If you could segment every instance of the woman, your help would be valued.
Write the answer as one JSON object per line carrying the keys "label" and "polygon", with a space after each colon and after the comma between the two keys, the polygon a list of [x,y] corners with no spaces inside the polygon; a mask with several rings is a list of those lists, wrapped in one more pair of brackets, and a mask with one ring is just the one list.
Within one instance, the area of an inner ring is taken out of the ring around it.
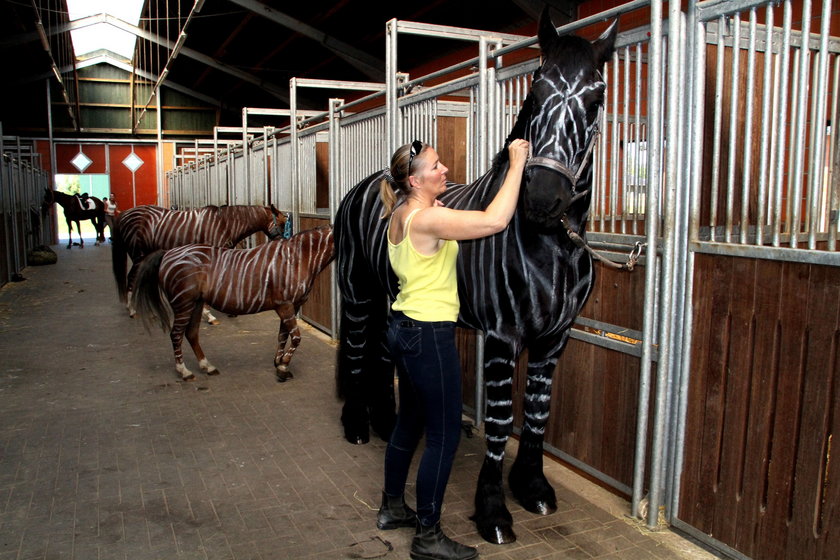
{"label": "woman", "polygon": [[[497,233],[506,227],[514,214],[529,147],[527,141],[517,139],[509,144],[509,168],[499,191],[485,210],[470,211],[445,208],[436,198],[446,190],[446,169],[433,147],[415,141],[395,151],[380,190],[385,208],[383,218],[389,216],[388,246],[391,265],[399,280],[399,292],[393,304],[387,339],[399,373],[399,410],[396,424],[385,453],[385,485],[382,504],[377,517],[377,525],[381,530],[417,525],[410,553],[413,559],[451,559],[468,560],[477,556],[476,549],[459,544],[443,534],[439,524],[443,498],[460,437],[462,400],[460,363],[455,342],[455,324],[459,311],[456,271],[457,241],[479,238]],[[417,513],[404,503],[404,490],[413,454],[425,430],[426,444],[417,474]]]}
{"label": "woman", "polygon": [[[115,215],[118,213],[117,206],[113,193],[108,197],[103,197],[104,208],[105,212],[105,222],[109,229],[109,233],[113,236],[113,231]],[[109,235],[109,240],[112,238]],[[103,229],[103,235],[104,233],[104,227]]]}

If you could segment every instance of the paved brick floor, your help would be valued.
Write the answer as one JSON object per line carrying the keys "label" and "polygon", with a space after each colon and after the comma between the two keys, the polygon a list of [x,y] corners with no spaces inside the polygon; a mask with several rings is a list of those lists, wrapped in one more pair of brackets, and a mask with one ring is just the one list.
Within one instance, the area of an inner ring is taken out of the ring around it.
{"label": "paved brick floor", "polygon": [[[139,320],[131,320],[117,302],[110,270],[110,246],[81,249],[57,248],[58,265],[24,269],[25,281],[0,288],[0,560],[61,559],[282,559],[407,558],[412,530],[378,531],[373,524],[381,486],[383,442],[353,447],[342,439],[334,387],[334,344],[309,326],[293,362],[294,381],[279,385],[274,379],[272,363],[278,319],[271,313],[222,319],[222,325],[201,327],[204,349],[223,374],[184,384],[175,376],[168,336],[160,330],[146,332]],[[628,504],[553,463],[546,468],[560,499],[557,513],[542,518],[524,511],[509,499],[519,541],[498,547],[482,542],[470,520],[474,485],[483,452],[481,437],[463,438],[445,504],[443,523],[448,534],[479,547],[482,557],[501,560],[617,558],[624,559],[713,558],[710,554],[669,531],[651,533],[627,518]],[[196,370],[195,357],[185,348],[188,366]]]}

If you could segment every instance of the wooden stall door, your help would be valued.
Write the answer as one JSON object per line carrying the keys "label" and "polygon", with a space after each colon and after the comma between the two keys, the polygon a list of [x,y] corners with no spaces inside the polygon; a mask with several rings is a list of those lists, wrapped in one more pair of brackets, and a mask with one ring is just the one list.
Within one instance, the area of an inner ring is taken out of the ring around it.
{"label": "wooden stall door", "polygon": [[840,391],[840,267],[835,267],[721,256],[697,255],[695,279],[694,334],[679,519],[752,558],[834,559],[840,549],[840,471],[830,465],[833,435],[840,429]]}

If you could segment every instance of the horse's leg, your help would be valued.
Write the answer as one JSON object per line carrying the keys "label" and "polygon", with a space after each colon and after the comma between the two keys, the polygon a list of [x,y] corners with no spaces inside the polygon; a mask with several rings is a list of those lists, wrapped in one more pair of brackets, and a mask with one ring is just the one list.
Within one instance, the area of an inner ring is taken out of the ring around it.
{"label": "horse's leg", "polygon": [[69,239],[67,247],[67,249],[71,249],[72,247],[72,234],[73,236],[72,221],[68,218],[66,218],[66,223],[67,223]]}
{"label": "horse's leg", "polygon": [[83,235],[82,235],[80,222],[79,220],[75,220],[77,230],[79,237],[79,244],[80,248],[84,249],[84,242]]}
{"label": "horse's leg", "polygon": [[513,519],[505,504],[502,476],[505,447],[513,427],[512,392],[513,373],[517,352],[510,344],[495,334],[488,333],[485,345],[485,358],[484,368],[487,403],[485,421],[486,454],[478,479],[475,498],[475,513],[471,518],[476,524],[478,531],[486,541],[496,544],[513,543],[517,539],[512,529]]}
{"label": "horse's leg", "polygon": [[[387,304],[379,298],[374,297],[359,303],[344,299],[341,329],[341,344],[339,348],[339,366],[343,393],[345,400],[341,416],[346,438],[350,443],[361,444],[369,442],[369,424],[385,442],[389,439],[396,420],[396,407],[394,395],[394,368],[385,340],[388,316]],[[369,278],[360,281],[370,283]]]}
{"label": "horse's leg", "polygon": [[[274,360],[274,363],[278,382],[284,382],[294,377],[288,368],[289,364],[293,355],[300,343],[301,339],[300,331],[296,319],[294,306],[288,303],[284,303],[276,308],[275,311],[281,320],[278,335],[278,344]],[[286,347],[291,335],[291,339],[288,349]]]}
{"label": "horse's leg", "polygon": [[208,324],[213,325],[219,325],[220,323],[219,321],[212,313],[209,306],[205,305],[203,308],[202,317]]}
{"label": "horse's leg", "polygon": [[199,300],[192,309],[186,331],[186,337],[191,346],[198,361],[200,369],[208,375],[217,375],[221,372],[213,365],[207,359],[199,343],[199,328],[204,306],[203,301]]}
{"label": "horse's leg", "polygon": [[[545,430],[549,417],[552,380],[560,352],[555,350],[547,355],[532,347],[529,352],[524,408],[524,423],[515,461],[509,475],[509,485],[514,496],[526,510],[543,515],[551,514],[557,509],[555,492],[545,477],[543,471],[543,445]],[[561,351],[566,339],[566,335],[560,347]]]}
{"label": "horse's leg", "polygon": [[126,307],[129,312],[129,316],[133,318],[135,316],[136,312],[132,304],[132,294],[134,287],[134,283],[141,260],[139,257],[136,262],[132,258],[132,265],[128,273],[126,282],[127,290]]}
{"label": "horse's leg", "polygon": [[184,335],[190,324],[194,312],[196,308],[200,310],[201,306],[195,306],[195,302],[182,302],[178,305],[173,301],[169,301],[173,311],[173,324],[170,333],[170,337],[174,354],[176,372],[181,376],[182,380],[187,381],[193,381],[195,378],[194,374],[186,367],[183,360],[182,343]]}

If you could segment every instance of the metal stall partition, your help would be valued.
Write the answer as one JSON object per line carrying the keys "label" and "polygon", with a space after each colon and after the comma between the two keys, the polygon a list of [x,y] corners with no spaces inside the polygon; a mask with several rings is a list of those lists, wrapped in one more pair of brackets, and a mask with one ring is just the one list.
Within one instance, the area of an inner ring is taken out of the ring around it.
{"label": "metal stall partition", "polygon": [[[292,128],[290,157],[291,167],[292,226],[294,234],[329,222],[329,214],[326,208],[318,209],[319,188],[325,192],[329,188],[322,173],[329,164],[325,159],[325,149],[319,152],[318,145],[325,146],[328,151],[329,129],[328,113],[321,113],[299,121],[293,107],[292,118],[299,123]],[[334,336],[330,322],[331,294],[330,273],[322,273],[313,287],[308,300],[300,310],[301,318]]]}
{"label": "metal stall partition", "polygon": [[840,306],[840,256],[837,251],[838,213],[837,149],[833,123],[837,122],[840,57],[840,20],[829,1],[690,2],[688,17],[691,115],[686,128],[685,178],[689,179],[688,236],[681,248],[686,253],[686,307],[676,420],[680,421],[671,498],[672,525],[736,558],[836,559],[840,538],[835,521],[840,513],[840,480],[831,463],[831,441],[840,428],[836,391],[840,377],[837,359]]}
{"label": "metal stall partition", "polygon": [[[368,174],[378,167],[364,169],[372,159],[363,149],[383,136],[372,135],[367,138],[356,138],[356,142],[345,142],[341,123],[343,119],[356,119],[351,109],[383,96],[384,83],[305,79],[295,78],[290,81],[290,96],[294,126],[292,132],[292,157],[291,182],[293,186],[293,223],[296,231],[333,223],[338,201],[356,183],[348,183],[345,162],[350,162],[350,168]],[[316,281],[307,304],[301,310],[301,316],[335,338],[338,332],[338,300],[334,268],[332,264]],[[300,112],[296,110],[297,88],[326,88],[338,90],[374,92],[347,104],[342,99],[330,99],[327,113]],[[368,125],[368,133],[376,132]]]}
{"label": "metal stall partition", "polygon": [[21,272],[27,265],[27,255],[30,250],[40,244],[48,243],[50,238],[50,220],[41,220],[41,205],[45,190],[52,188],[50,174],[41,168],[39,155],[28,145],[22,145],[19,137],[2,137],[2,127],[0,127],[0,218],[3,236],[0,240],[0,250],[2,257],[0,264],[0,285],[22,278]]}
{"label": "metal stall partition", "polygon": [[271,142],[270,189],[270,195],[269,202],[275,205],[278,210],[287,214],[292,213],[293,201],[293,188],[291,180],[291,144],[288,137],[280,138],[276,132]]}

